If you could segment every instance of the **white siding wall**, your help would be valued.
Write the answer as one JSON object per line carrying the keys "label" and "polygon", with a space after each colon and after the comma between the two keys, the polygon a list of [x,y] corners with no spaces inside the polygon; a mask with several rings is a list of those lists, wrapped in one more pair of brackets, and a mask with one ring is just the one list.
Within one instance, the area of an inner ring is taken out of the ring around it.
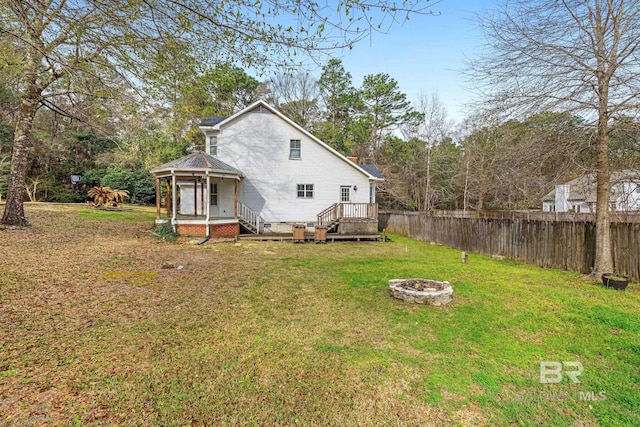
{"label": "white siding wall", "polygon": [[[194,215],[194,184],[192,180],[191,182],[185,181],[178,181],[177,183],[180,195],[180,203],[179,210],[178,214],[187,215]],[[200,215],[201,213],[201,187],[198,183],[197,194],[197,207],[198,211],[197,214]]]}
{"label": "white siding wall", "polygon": [[[235,209],[234,204],[234,179],[229,179],[211,178],[211,183],[218,183],[218,206],[211,206],[210,212],[211,218],[221,217],[222,218],[230,218],[234,216]],[[180,210],[179,214],[186,215],[194,215],[194,191],[193,182],[183,181],[178,182],[180,195]],[[201,202],[201,188],[199,183],[197,193],[197,199],[198,215],[202,215]],[[205,204],[207,201],[207,193],[205,193]]]}
{"label": "white siding wall", "polygon": [[590,210],[589,206],[586,202],[582,201],[572,201],[570,202],[569,203],[569,209],[574,212],[581,213],[586,213],[590,212]]}
{"label": "white siding wall", "polygon": [[[228,164],[242,171],[245,177],[240,183],[239,199],[254,211],[258,212],[267,223],[288,222],[310,223],[316,221],[316,215],[332,204],[340,201],[340,186],[352,186],[351,195],[351,202],[369,203],[369,180],[367,176],[284,121],[273,113],[254,110],[225,125],[218,135],[218,158]],[[314,184],[314,195],[312,199],[297,199],[297,184]],[[301,140],[301,160],[289,160],[291,138]],[[353,191],[353,186],[357,186],[357,191]]]}

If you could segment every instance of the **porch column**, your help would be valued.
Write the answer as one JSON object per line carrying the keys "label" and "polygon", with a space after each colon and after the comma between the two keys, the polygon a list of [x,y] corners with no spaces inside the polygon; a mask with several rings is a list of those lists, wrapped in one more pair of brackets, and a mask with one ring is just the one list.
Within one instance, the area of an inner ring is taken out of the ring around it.
{"label": "porch column", "polygon": [[201,178],[201,214],[204,215],[205,215],[205,190],[204,188],[205,184],[205,180],[202,180]]}
{"label": "porch column", "polygon": [[156,200],[156,219],[160,219],[161,215],[161,202],[160,198],[161,194],[160,187],[160,178],[156,176],[155,180]]}
{"label": "porch column", "polygon": [[238,179],[234,180],[234,218],[237,218],[238,216]]}
{"label": "porch column", "polygon": [[207,227],[209,227],[210,215],[210,198],[211,200],[210,193],[211,185],[210,180],[210,176],[207,171],[206,178],[206,210],[205,208],[206,216],[206,221]]}
{"label": "porch column", "polygon": [[172,202],[172,225],[174,225],[174,232],[175,230],[175,225],[177,214],[177,204],[176,183],[176,176],[172,174],[171,180],[172,178],[172,184],[171,182],[172,190],[171,188]]}
{"label": "porch column", "polygon": [[198,182],[197,180],[194,180],[194,214],[197,218],[198,214],[197,205],[198,198],[197,196]]}
{"label": "porch column", "polygon": [[171,217],[171,202],[170,204],[171,190],[170,179],[172,179],[171,177],[165,180],[166,191],[165,198],[166,215],[168,219]]}

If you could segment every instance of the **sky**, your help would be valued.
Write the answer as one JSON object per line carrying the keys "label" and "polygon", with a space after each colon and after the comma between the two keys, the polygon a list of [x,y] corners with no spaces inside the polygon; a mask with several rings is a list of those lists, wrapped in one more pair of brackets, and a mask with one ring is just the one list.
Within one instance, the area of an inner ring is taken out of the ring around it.
{"label": "sky", "polygon": [[375,34],[369,39],[363,40],[350,52],[341,57],[345,70],[351,73],[354,86],[360,87],[364,76],[369,74],[386,73],[398,82],[400,90],[405,93],[410,101],[417,102],[421,92],[427,93],[437,91],[440,99],[447,109],[449,117],[458,122],[466,116],[464,104],[472,99],[471,85],[461,72],[465,67],[465,58],[471,58],[482,44],[483,37],[474,20],[475,14],[483,14],[494,6],[496,0],[443,0],[431,7],[436,15],[413,16],[406,24],[393,26],[387,34]]}

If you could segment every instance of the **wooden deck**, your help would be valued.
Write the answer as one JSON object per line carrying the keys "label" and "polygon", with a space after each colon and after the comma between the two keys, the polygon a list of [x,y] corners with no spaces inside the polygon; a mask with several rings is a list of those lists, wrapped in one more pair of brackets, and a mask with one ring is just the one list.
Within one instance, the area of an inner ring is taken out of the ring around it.
{"label": "wooden deck", "polygon": [[[345,241],[385,241],[386,239],[383,234],[340,234],[328,233],[326,237],[326,242]],[[259,235],[251,234],[243,234],[237,237],[239,240],[262,241],[288,241],[293,242],[293,233],[286,233],[284,234],[263,234]],[[315,242],[315,234],[307,232],[304,239],[305,242]]]}

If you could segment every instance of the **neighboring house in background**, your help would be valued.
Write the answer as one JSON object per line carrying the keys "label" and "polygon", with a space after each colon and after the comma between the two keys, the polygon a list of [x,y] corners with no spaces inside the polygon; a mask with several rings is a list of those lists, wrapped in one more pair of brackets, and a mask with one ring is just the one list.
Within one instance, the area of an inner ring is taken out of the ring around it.
{"label": "neighboring house in background", "polygon": [[[357,165],[355,159],[343,156],[264,101],[258,101],[243,110],[227,118],[215,117],[203,119],[200,128],[206,137],[206,153],[197,152],[155,168],[151,172],[156,175],[158,222],[170,221],[179,234],[238,235],[241,226],[254,233],[277,232],[291,232],[294,225],[337,227],[339,232],[377,232],[376,183],[383,179],[374,165]],[[166,220],[161,218],[160,206],[161,180],[166,180],[169,201]]]}
{"label": "neighboring house in background", "polygon": [[[593,173],[584,175],[566,183],[557,185],[555,189],[543,197],[543,211],[552,212],[576,212],[581,213],[595,212],[596,200],[596,175]],[[611,173],[611,184],[610,207],[611,211],[633,211],[640,210],[640,171],[634,170],[624,170]]]}

